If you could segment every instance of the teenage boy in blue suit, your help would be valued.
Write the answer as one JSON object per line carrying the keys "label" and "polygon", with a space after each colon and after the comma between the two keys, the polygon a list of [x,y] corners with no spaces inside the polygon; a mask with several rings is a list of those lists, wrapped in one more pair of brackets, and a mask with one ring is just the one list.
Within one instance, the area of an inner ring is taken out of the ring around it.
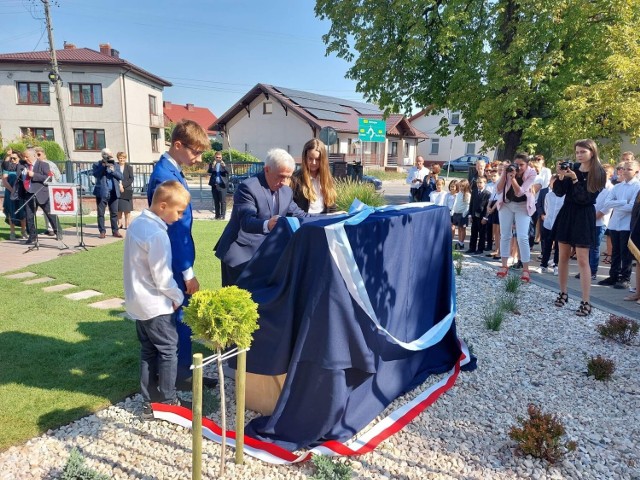
{"label": "teenage boy in blue suit", "polygon": [[[189,190],[186,180],[182,171],[182,166],[190,166],[201,160],[201,154],[211,147],[206,131],[198,124],[190,120],[184,120],[176,124],[172,134],[170,150],[164,153],[156,164],[150,177],[147,192],[148,201],[150,206],[156,188],[165,181],[178,180],[188,192]],[[171,243],[173,276],[181,290],[185,293],[184,306],[188,305],[189,297],[199,290],[199,284],[194,272],[195,248],[191,231],[193,221],[191,201],[185,210],[181,219],[168,226],[168,235]],[[191,337],[192,333],[190,328],[183,322],[183,312],[181,308],[177,312],[176,325],[178,336],[178,363],[177,386],[181,389],[190,389],[189,380],[191,376],[190,367],[192,362]]]}

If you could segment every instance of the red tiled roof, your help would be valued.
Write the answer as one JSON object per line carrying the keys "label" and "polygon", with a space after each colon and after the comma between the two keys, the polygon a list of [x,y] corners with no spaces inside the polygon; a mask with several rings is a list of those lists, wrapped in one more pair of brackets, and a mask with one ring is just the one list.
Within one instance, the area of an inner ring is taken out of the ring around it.
{"label": "red tiled roof", "polygon": [[168,121],[176,123],[183,119],[186,119],[194,121],[206,129],[208,134],[215,135],[215,131],[208,128],[217,122],[217,118],[208,108],[186,105],[179,105],[168,102],[164,102],[163,112],[166,119]]}
{"label": "red tiled roof", "polygon": [[[64,71],[64,65],[112,65],[130,69],[138,74],[166,87],[172,86],[171,83],[121,58],[109,55],[87,48],[66,48],[68,49],[56,50],[56,56],[59,64]],[[49,51],[39,51],[35,52],[9,53],[0,54],[0,63],[50,64],[50,56]]]}
{"label": "red tiled roof", "polygon": [[[218,118],[217,122],[208,127],[217,131],[262,93],[276,100],[286,108],[294,111],[313,128],[319,130],[324,127],[333,127],[337,132],[358,134],[359,117],[379,119],[383,117],[378,107],[372,104],[365,104],[322,95],[318,95],[264,84],[257,84],[238,102]],[[414,128],[403,115],[391,115],[386,119],[387,135],[420,138],[428,138],[425,134]],[[299,95],[308,94],[314,104],[327,103],[320,110],[333,112],[331,116],[339,117],[342,121],[332,120],[324,120],[314,115],[309,109],[302,106],[283,92],[290,92]],[[370,113],[374,111],[378,113]]]}

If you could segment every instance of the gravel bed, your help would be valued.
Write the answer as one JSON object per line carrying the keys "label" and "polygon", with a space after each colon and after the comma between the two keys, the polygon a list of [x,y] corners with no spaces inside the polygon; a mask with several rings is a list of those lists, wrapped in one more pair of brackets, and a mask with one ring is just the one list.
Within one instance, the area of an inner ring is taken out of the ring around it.
{"label": "gravel bed", "polygon": [[[455,386],[402,431],[379,446],[376,451],[350,460],[356,479],[640,479],[640,358],[638,344],[627,346],[601,339],[594,327],[606,321],[609,315],[597,310],[588,318],[574,316],[577,300],[571,299],[568,307],[558,309],[552,305],[556,293],[532,284],[523,286],[518,301],[520,314],[508,314],[499,332],[490,331],[484,326],[483,313],[487,304],[498,300],[504,291],[502,280],[498,280],[490,267],[472,261],[464,263],[461,277],[457,275],[458,315],[458,334],[469,343],[478,359],[478,369],[470,373],[461,373]],[[78,447],[91,467],[116,479],[190,479],[191,459],[191,438],[189,430],[162,421],[140,422],[141,397],[137,395],[113,406],[0,453],[0,480],[57,478],[73,447]],[[579,447],[554,466],[532,457],[516,455],[514,442],[509,439],[508,431],[531,402],[542,406],[543,411],[556,414],[565,425],[568,439],[576,441]],[[259,480],[311,478],[313,465],[272,466],[247,456],[243,466],[233,464],[233,450],[227,449],[226,478]],[[587,358],[599,354],[616,361],[616,371],[611,382],[601,382],[586,376]],[[204,439],[203,448],[203,477],[217,479],[220,446]],[[419,392],[414,391],[393,403],[382,416]],[[229,428],[233,428],[234,403],[232,397],[228,410]],[[227,393],[233,394],[232,384],[227,380]]]}

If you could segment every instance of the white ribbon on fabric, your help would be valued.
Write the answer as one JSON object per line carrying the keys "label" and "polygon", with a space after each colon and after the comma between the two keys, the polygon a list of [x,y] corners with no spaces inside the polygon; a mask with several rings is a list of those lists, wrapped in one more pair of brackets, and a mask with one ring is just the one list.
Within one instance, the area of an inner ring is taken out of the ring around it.
{"label": "white ribbon on fabric", "polygon": [[382,212],[395,211],[413,208],[422,208],[434,205],[429,202],[418,202],[409,204],[386,206],[375,208],[363,204],[358,201],[349,209],[358,212],[353,216],[325,227],[325,232],[331,255],[344,280],[350,295],[369,317],[379,331],[385,335],[394,343],[408,350],[417,351],[426,349],[438,343],[449,330],[456,314],[455,297],[455,281],[451,274],[451,292],[449,313],[419,338],[409,342],[403,341],[395,337],[380,324],[366,289],[365,284],[356,262],[344,226],[358,225],[374,212]]}

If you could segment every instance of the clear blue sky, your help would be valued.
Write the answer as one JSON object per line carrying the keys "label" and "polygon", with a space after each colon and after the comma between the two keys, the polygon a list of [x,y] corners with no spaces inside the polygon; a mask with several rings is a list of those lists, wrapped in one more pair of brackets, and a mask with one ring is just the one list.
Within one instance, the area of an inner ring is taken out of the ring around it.
{"label": "clear blue sky", "polygon": [[[185,0],[179,1],[151,0],[59,0],[51,8],[56,48],[61,50],[64,41],[83,47],[99,50],[99,43],[108,43],[120,52],[121,57],[169,81],[175,85],[164,90],[164,99],[180,104],[191,103],[209,108],[219,117],[258,82],[362,101],[362,96],[355,91],[355,82],[343,78],[349,66],[344,60],[326,56],[321,36],[328,31],[329,24],[314,17],[314,0]],[[48,50],[42,3],[38,0],[0,0],[0,15],[3,27],[0,33],[0,53]]]}

